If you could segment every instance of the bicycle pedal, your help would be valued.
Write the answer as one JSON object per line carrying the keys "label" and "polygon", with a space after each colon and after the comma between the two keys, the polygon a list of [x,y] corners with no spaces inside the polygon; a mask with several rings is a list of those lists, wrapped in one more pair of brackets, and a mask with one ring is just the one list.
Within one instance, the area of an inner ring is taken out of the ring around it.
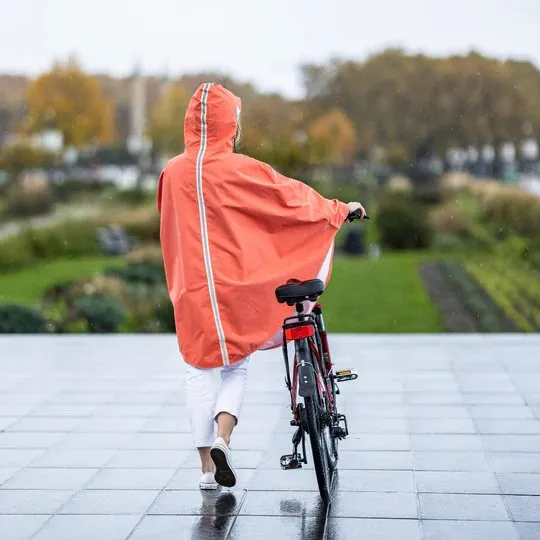
{"label": "bicycle pedal", "polygon": [[347,437],[349,433],[347,420],[345,415],[339,413],[337,417],[337,422],[334,426],[334,431],[336,438],[343,439]]}
{"label": "bicycle pedal", "polygon": [[344,428],[340,426],[335,426],[333,432],[333,436],[341,440],[346,438],[348,434],[345,428]]}
{"label": "bicycle pedal", "polygon": [[342,370],[336,371],[334,376],[337,381],[339,382],[343,382],[352,380],[356,380],[358,378],[358,374],[356,370],[352,369],[346,369]]}
{"label": "bicycle pedal", "polygon": [[281,456],[280,460],[281,468],[285,470],[297,469],[302,468],[302,464],[300,460],[302,459],[300,454],[292,454],[286,455]]}

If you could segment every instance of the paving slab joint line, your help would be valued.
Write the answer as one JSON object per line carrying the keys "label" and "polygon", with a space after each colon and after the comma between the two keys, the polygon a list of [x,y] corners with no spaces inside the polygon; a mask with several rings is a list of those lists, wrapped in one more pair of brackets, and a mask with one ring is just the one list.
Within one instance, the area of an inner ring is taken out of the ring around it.
{"label": "paving slab joint line", "polygon": [[[230,536],[237,519],[240,513],[242,507],[253,483],[254,483],[256,476],[259,470],[261,470],[261,461],[260,459],[251,478],[246,487],[243,491],[245,492],[242,497],[241,502],[238,506],[238,510],[233,517],[233,519],[226,535],[225,540],[227,540]],[[264,456],[263,450],[261,453]],[[265,450],[268,451],[268,448]]]}
{"label": "paving slab joint line", "polygon": [[[518,531],[514,521],[510,512],[510,509],[503,494],[503,490],[498,478],[487,455],[486,450],[484,446],[484,442],[482,440],[482,447],[485,458],[488,465],[489,471],[497,486],[499,491],[498,494],[502,500],[505,509],[507,513],[508,519],[512,521],[513,527],[516,532],[518,539],[520,536],[519,531]],[[478,419],[472,417],[472,420],[479,434],[480,433],[478,423],[477,425]],[[479,435],[482,437],[482,434]]]}
{"label": "paving slab joint line", "polygon": [[240,504],[239,504],[236,512],[235,513],[228,529],[228,531],[225,537],[225,540],[227,540],[230,536],[237,519],[247,496],[248,491],[247,488],[243,490],[243,496],[242,496]]}
{"label": "paving slab joint line", "polygon": [[[65,507],[81,492],[85,489],[99,472],[104,469],[100,468],[87,480],[88,481],[81,486],[78,490],[74,490],[73,495],[63,504],[37,529],[27,540],[32,540],[54,517],[58,515],[61,510]],[[29,468],[30,463],[29,465],[25,468]]]}

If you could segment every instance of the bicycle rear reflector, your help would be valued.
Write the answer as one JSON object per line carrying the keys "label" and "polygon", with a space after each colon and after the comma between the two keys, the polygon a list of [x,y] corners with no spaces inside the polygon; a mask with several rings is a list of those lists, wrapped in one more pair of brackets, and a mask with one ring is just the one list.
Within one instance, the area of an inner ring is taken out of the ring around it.
{"label": "bicycle rear reflector", "polygon": [[308,324],[310,325],[305,325],[288,328],[285,329],[285,337],[287,341],[291,341],[310,337],[315,334],[315,330],[313,324]]}

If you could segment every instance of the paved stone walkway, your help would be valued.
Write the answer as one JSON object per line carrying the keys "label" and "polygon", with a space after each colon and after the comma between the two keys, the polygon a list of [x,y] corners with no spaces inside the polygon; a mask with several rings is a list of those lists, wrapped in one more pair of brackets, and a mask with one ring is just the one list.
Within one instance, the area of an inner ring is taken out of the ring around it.
{"label": "paved stone walkway", "polygon": [[338,483],[329,517],[320,504],[313,470],[281,471],[278,456],[289,452],[291,432],[281,358],[276,352],[263,353],[253,358],[244,412],[232,445],[240,483],[231,491],[204,495],[196,489],[199,475],[184,404],[182,362],[177,359],[175,340],[170,336],[64,337],[0,337],[0,539],[5,540],[77,540],[286,539],[495,540],[540,540],[540,336],[470,336],[341,336],[331,339],[335,360],[342,366],[359,368],[359,381],[343,384],[341,398],[349,418],[351,435],[342,445]]}

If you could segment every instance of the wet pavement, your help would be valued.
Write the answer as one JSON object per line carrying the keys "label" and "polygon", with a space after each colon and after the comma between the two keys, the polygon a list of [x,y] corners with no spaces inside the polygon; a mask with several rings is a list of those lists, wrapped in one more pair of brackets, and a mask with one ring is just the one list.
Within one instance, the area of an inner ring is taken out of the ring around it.
{"label": "wet pavement", "polygon": [[341,336],[333,336],[331,345],[337,366],[358,368],[359,380],[342,384],[341,402],[348,417],[351,436],[343,442],[333,502],[328,513],[321,503],[311,463],[301,470],[281,471],[278,458],[292,448],[282,360],[277,351],[262,353],[253,358],[243,414],[231,445],[240,480],[234,489],[205,494],[198,491],[198,459],[192,447],[183,393],[183,364],[177,357],[174,336],[130,336],[0,337],[0,539],[5,540],[80,540],[283,539],[518,540],[540,540],[540,336]]}

